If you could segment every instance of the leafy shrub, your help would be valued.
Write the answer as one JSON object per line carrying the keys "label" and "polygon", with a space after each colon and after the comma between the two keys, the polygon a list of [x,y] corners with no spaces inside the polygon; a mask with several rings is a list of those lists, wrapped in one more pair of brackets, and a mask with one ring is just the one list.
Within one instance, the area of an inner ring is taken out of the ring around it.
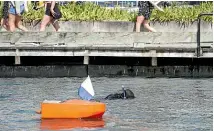
{"label": "leafy shrub", "polygon": [[[64,6],[60,6],[60,10],[61,10],[63,17],[59,20],[64,21],[70,21],[68,20],[75,21],[130,21],[135,22],[136,20],[137,12],[129,12],[126,10],[122,10],[118,7],[112,8],[114,9],[110,9],[103,7],[99,7],[101,6],[88,2],[83,3],[85,4],[76,4],[72,2],[70,2],[70,3]],[[199,5],[196,5],[191,7],[187,7],[183,6],[181,7],[173,5],[164,9],[164,12],[161,12],[155,9],[154,9],[150,19],[150,21],[164,22],[175,21],[181,23],[188,23],[196,21],[199,14],[202,13],[213,13],[213,3],[211,2],[203,2]],[[34,20],[41,20],[44,14],[44,8],[42,8],[38,10],[37,11],[32,9],[32,4],[29,8],[29,12],[25,13],[23,17],[23,21],[26,22],[31,22]],[[210,22],[213,20],[212,16],[203,16],[202,20]],[[2,10],[2,3],[0,6],[0,10]],[[0,13],[0,19],[2,16],[1,11]]]}

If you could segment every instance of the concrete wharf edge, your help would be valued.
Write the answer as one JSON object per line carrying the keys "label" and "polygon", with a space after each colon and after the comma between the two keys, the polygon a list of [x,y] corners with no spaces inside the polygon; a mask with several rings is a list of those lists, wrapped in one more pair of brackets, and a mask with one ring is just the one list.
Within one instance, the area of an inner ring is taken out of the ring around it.
{"label": "concrete wharf edge", "polygon": [[[186,58],[196,58],[197,38],[196,32],[159,32],[155,33],[147,32],[142,32],[138,33],[134,32],[86,32],[88,33],[80,32],[17,32],[13,33],[9,32],[0,32],[0,56],[15,56],[15,63],[20,65],[20,57],[23,56],[83,56],[84,58],[83,64],[89,64],[89,56],[99,56],[122,57],[152,57],[152,66],[157,66],[157,57]],[[213,58],[213,32],[201,32],[201,43],[200,58]]]}
{"label": "concrete wharf edge", "polygon": [[[144,32],[139,33],[131,32],[123,32],[125,33],[118,32],[114,33],[110,32],[109,33],[101,32],[90,32],[86,33],[78,32],[17,32],[13,33],[7,32],[0,32],[0,56],[4,56],[11,55],[11,54],[6,53],[13,50],[17,50],[25,52],[24,56],[32,56],[31,52],[34,51],[39,53],[35,56],[42,55],[40,56],[46,56],[45,53],[46,50],[48,53],[53,52],[49,55],[55,56],[54,52],[58,52],[62,56],[75,56],[75,52],[77,56],[85,55],[85,53],[81,54],[81,52],[85,52],[85,50],[89,50],[89,56],[96,56],[103,55],[99,52],[107,52],[106,56],[117,56],[116,54],[122,51],[124,51],[123,55],[118,54],[118,56],[130,56],[134,52],[142,51],[141,55],[136,57],[145,57],[143,54],[144,51],[154,51],[154,50],[162,52],[182,52],[182,53],[191,52],[195,51],[197,44],[197,36],[195,32],[160,32],[156,33]],[[205,49],[207,53],[212,53],[213,41],[213,32],[201,32],[201,46]],[[73,52],[73,54],[66,54],[66,52]],[[155,56],[151,52],[150,57]],[[175,56],[170,56],[170,53],[167,55],[170,57],[177,57]],[[186,57],[182,55],[178,57]],[[130,55],[125,55],[129,53],[130,50]],[[188,57],[195,57],[193,55]],[[213,57],[208,55],[207,57]],[[19,55],[22,56],[21,52]],[[156,57],[161,57],[160,55]],[[91,53],[96,52],[98,53]]]}

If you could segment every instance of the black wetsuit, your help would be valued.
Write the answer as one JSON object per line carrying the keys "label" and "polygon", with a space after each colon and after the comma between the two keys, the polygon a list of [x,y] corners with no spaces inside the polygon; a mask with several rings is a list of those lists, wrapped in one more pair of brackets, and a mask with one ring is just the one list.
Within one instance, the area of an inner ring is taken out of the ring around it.
{"label": "black wetsuit", "polygon": [[109,100],[122,99],[131,99],[135,98],[134,93],[129,89],[123,89],[122,91],[118,91],[118,93],[108,95],[105,99]]}

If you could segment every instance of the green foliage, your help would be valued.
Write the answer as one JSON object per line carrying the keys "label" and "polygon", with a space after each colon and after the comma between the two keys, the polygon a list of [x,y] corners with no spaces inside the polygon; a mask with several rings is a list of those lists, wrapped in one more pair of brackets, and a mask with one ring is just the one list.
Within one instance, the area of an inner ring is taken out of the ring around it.
{"label": "green foliage", "polygon": [[[189,23],[193,22],[197,20],[199,14],[202,13],[213,13],[213,3],[211,2],[204,2],[199,5],[194,6],[190,7],[184,6],[183,7],[175,6],[175,5],[164,9],[164,12],[160,12],[156,10],[154,10],[150,19],[152,21],[164,22],[175,21],[181,23]],[[213,19],[213,17],[211,16],[205,16],[201,18],[203,19],[202,20],[211,22]]]}
{"label": "green foliage", "polygon": [[23,14],[23,22],[32,22],[34,20],[41,20],[43,17],[45,12],[44,11],[44,7],[43,9],[35,10],[32,9],[33,8],[32,5],[28,5],[30,6],[28,7],[30,10],[26,13]]}
{"label": "green foliage", "polygon": [[3,1],[0,1],[0,18],[2,18],[2,11],[3,5]]}
{"label": "green foliage", "polygon": [[[89,2],[83,3],[85,4],[80,4],[78,5],[72,2],[70,2],[70,3],[64,6],[60,6],[60,10],[61,10],[63,17],[59,20],[66,21],[70,21],[68,20],[75,21],[132,21],[136,21],[137,12],[129,12],[125,10],[122,10],[118,7],[117,7],[113,9],[104,8]],[[173,5],[170,7],[164,8],[164,12],[161,12],[155,9],[154,9],[150,19],[150,21],[164,22],[175,21],[181,23],[188,23],[196,21],[199,14],[202,13],[212,13],[213,11],[213,3],[211,2],[203,2],[202,4],[190,7],[184,6],[180,7],[175,5]],[[42,8],[38,10],[37,11],[32,9],[32,4],[29,8],[29,12],[28,12],[23,15],[23,21],[26,22],[30,22],[34,20],[41,20],[44,14],[44,8]],[[212,22],[213,19],[212,16],[205,16],[202,18],[205,22],[206,21]],[[2,4],[0,4],[0,10],[2,10]],[[3,12],[0,12],[0,19],[2,15],[1,13]]]}
{"label": "green foliage", "polygon": [[[64,6],[60,6],[60,9],[63,17],[59,20],[66,21],[70,20],[77,21],[102,21],[106,20],[119,21],[132,21],[132,18],[133,20],[135,14],[134,13],[130,13],[124,10],[120,10],[119,8],[110,9],[104,8],[89,2],[86,2],[86,3],[78,5],[77,5],[74,3],[70,3]],[[44,8],[41,8],[39,11],[31,10],[27,13],[25,13],[23,18],[25,21],[29,21],[42,19],[42,18],[44,14]]]}

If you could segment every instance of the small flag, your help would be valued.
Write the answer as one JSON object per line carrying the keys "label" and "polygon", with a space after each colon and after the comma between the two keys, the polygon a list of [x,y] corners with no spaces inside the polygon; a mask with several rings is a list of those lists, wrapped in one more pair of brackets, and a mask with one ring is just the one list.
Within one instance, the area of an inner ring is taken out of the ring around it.
{"label": "small flag", "polygon": [[78,95],[84,100],[91,100],[94,95],[95,95],[93,87],[89,76],[86,78],[86,79],[81,85],[78,90]]}

